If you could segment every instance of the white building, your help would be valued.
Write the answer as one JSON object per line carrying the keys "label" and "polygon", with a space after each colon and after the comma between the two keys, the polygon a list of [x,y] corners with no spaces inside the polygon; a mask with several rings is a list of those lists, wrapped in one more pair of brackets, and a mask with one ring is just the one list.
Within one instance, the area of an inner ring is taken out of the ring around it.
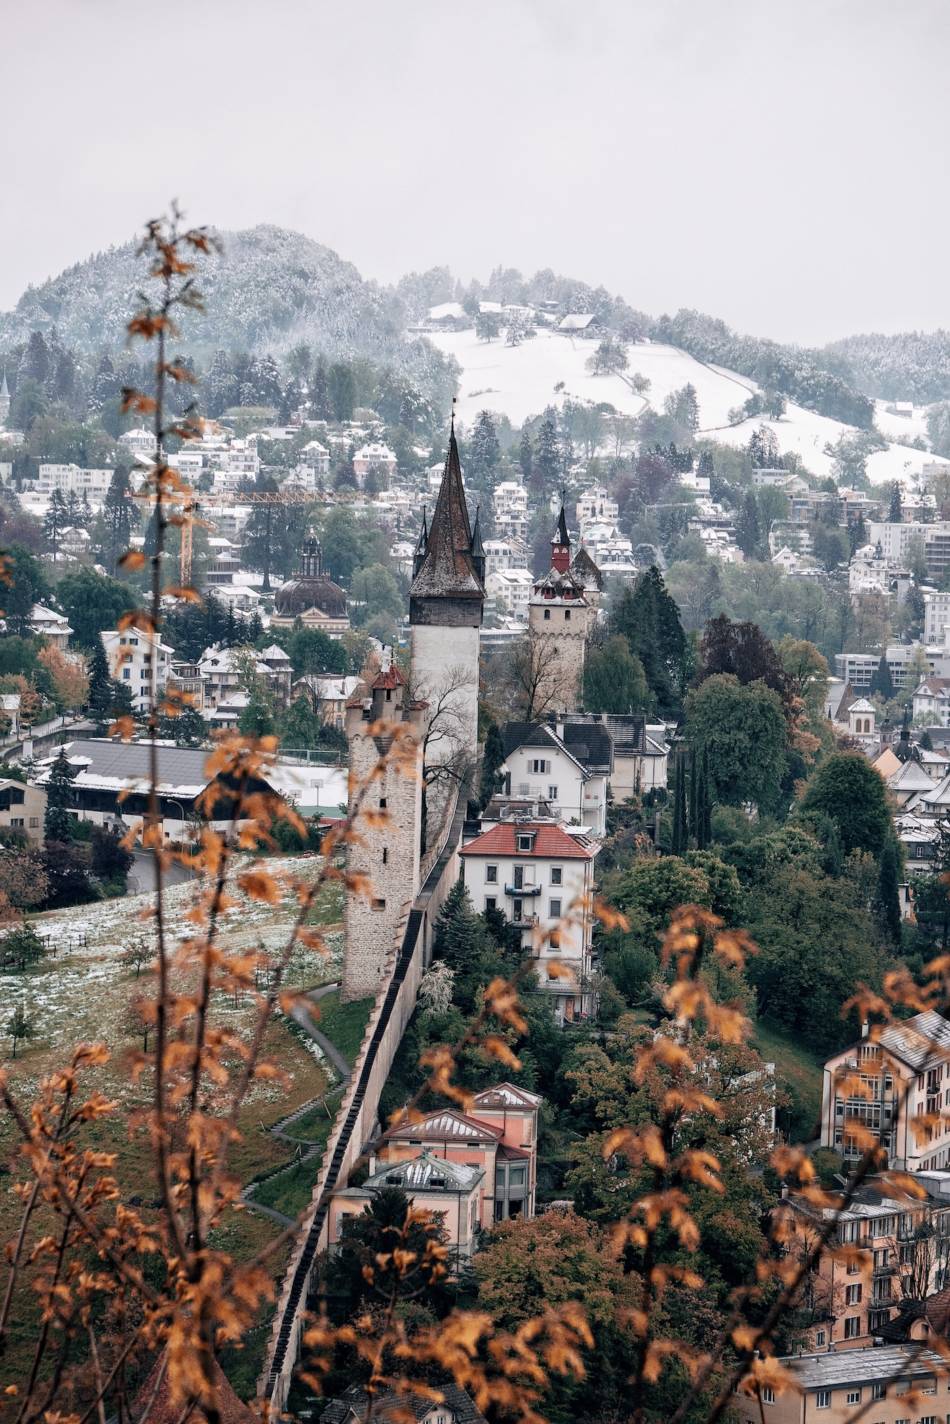
{"label": "white building", "polygon": [[572,835],[554,823],[516,821],[499,823],[461,847],[462,875],[476,910],[496,909],[504,913],[511,924],[522,931],[522,944],[535,958],[540,989],[552,994],[558,1021],[573,1021],[589,1015],[594,1007],[591,972],[593,874],[597,845],[583,834]]}
{"label": "white building", "polygon": [[34,634],[45,637],[49,643],[64,651],[68,646],[73,630],[64,616],[42,604],[34,604],[30,619],[30,628]]}
{"label": "white building", "polygon": [[37,479],[31,483],[38,494],[48,497],[57,492],[66,495],[85,496],[90,503],[100,504],[108,491],[114,472],[108,468],[82,468],[72,463],[64,464],[45,463],[39,465]]}
{"label": "white building", "polygon": [[132,697],[133,707],[136,712],[147,712],[157,699],[168,678],[173,650],[154,634],[134,628],[122,631],[106,630],[100,633],[113,678],[128,687]]}
{"label": "white building", "polygon": [[[927,647],[920,644],[896,644],[887,646],[884,655],[895,689],[904,689],[911,665],[922,652],[929,665],[931,674],[940,677],[950,676],[950,647]],[[835,673],[858,694],[870,691],[871,681],[880,661],[879,655],[862,653],[844,653],[835,655]]]}
{"label": "white building", "polygon": [[605,834],[608,781],[612,770],[612,746],[610,736],[603,726],[593,722],[577,724],[568,719],[553,724],[507,723],[501,731],[507,756],[501,769],[505,779],[504,796],[522,802],[545,802],[553,815],[584,829],[599,838]]}
{"label": "white building", "polygon": [[394,452],[381,442],[368,442],[353,454],[353,469],[361,488],[365,482],[367,476],[372,470],[384,476],[384,483],[388,484],[397,471],[397,461]]}
{"label": "white building", "polygon": [[950,677],[930,677],[923,680],[914,692],[912,703],[912,713],[914,721],[920,725],[950,727]]}
{"label": "white building", "polygon": [[118,442],[133,457],[141,456],[150,460],[154,457],[155,445],[154,433],[141,427],[127,431],[118,437]]}
{"label": "white building", "polygon": [[502,481],[494,488],[492,506],[496,537],[526,541],[528,528],[528,494],[524,485],[517,481]]}
{"label": "white building", "polygon": [[493,538],[484,541],[486,568],[486,576],[503,569],[528,569],[528,546],[519,539],[505,538]]}
{"label": "white building", "polygon": [[534,577],[527,568],[505,568],[489,573],[486,578],[486,590],[488,597],[494,599],[496,612],[503,616],[507,615],[527,624],[529,602],[534,583]]}
{"label": "white building", "polygon": [[924,642],[930,645],[947,643],[947,632],[950,627],[950,592],[935,592],[924,594],[925,619],[924,624]]}
{"label": "white building", "polygon": [[330,468],[330,454],[328,448],[315,438],[302,447],[299,457],[299,466],[312,471],[317,476],[328,475]]}
{"label": "white building", "polygon": [[603,486],[595,484],[583,493],[576,502],[576,516],[581,535],[586,537],[587,526],[594,521],[605,521],[612,524],[617,520],[619,509],[618,504]]}

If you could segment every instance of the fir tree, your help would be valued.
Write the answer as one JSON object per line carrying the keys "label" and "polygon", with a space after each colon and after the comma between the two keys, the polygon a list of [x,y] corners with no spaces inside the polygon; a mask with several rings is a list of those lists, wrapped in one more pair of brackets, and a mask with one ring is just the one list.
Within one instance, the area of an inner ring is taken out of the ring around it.
{"label": "fir tree", "polygon": [[333,409],[331,403],[327,371],[325,363],[322,358],[316,364],[310,386],[309,397],[312,419],[328,421],[333,420]]}
{"label": "fir tree", "polygon": [[762,540],[762,533],[757,500],[753,491],[749,490],[744,496],[735,527],[736,542],[748,559],[758,557]]}
{"label": "fir tree", "polygon": [[532,482],[539,491],[547,493],[556,487],[562,471],[562,454],[558,433],[556,413],[552,407],[548,407],[544,413],[538,431],[532,469]]}
{"label": "fir tree", "polygon": [[488,726],[483,749],[479,798],[479,810],[483,811],[497,792],[501,789],[503,778],[500,773],[505,760],[504,743],[498,726],[493,719]]}
{"label": "fir tree", "polygon": [[894,695],[894,687],[891,673],[885,656],[882,654],[877,667],[872,677],[870,684],[871,695],[878,695],[885,701],[889,701]]}
{"label": "fir tree", "polygon": [[133,500],[128,467],[119,464],[115,469],[103,504],[99,522],[97,545],[99,556],[109,574],[115,573],[120,558],[129,547],[134,524],[138,521]]}
{"label": "fir tree", "polygon": [[97,639],[89,664],[89,686],[87,706],[89,714],[95,725],[97,733],[101,734],[111,720],[111,709],[114,702],[111,677],[105,650],[100,639]]}
{"label": "fir tree", "polygon": [[899,857],[895,838],[891,835],[886,840],[882,850],[879,862],[879,872],[876,901],[877,911],[882,923],[895,946],[899,946],[901,942],[901,914],[899,894]]}
{"label": "fir tree", "polygon": [[687,808],[685,762],[684,756],[679,755],[676,761],[673,820],[671,850],[673,855],[681,856],[687,848]]}
{"label": "fir tree", "polygon": [[473,486],[486,494],[490,494],[494,487],[501,458],[501,451],[494,422],[489,411],[483,409],[477,417],[469,451],[467,472]]}
{"label": "fir tree", "polygon": [[526,485],[531,483],[533,463],[533,449],[530,434],[526,424],[522,429],[519,453],[519,462],[523,480]]}
{"label": "fir tree", "polygon": [[625,588],[613,616],[611,631],[625,636],[632,652],[640,661],[661,715],[676,712],[680,705],[688,673],[687,666],[688,646],[675,601],[670,597],[658,568],[654,565],[639,576],[633,589]]}
{"label": "fir tree", "polygon": [[63,529],[67,527],[69,522],[67,504],[61,491],[57,489],[52,492],[49,506],[43,520],[43,532],[49,548],[54,563],[58,560],[60,541]]}
{"label": "fir tree", "polygon": [[44,824],[44,841],[66,842],[70,839],[72,819],[67,811],[72,793],[72,785],[77,773],[66,757],[65,749],[61,747],[52,765],[46,785],[47,803]]}
{"label": "fir tree", "polygon": [[902,506],[901,487],[899,482],[895,481],[892,486],[888,516],[888,523],[902,523]]}

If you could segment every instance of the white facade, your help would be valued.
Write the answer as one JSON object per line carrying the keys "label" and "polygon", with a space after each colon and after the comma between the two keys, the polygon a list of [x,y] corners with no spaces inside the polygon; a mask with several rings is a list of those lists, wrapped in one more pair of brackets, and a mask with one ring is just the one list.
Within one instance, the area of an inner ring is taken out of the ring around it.
{"label": "white facade", "polygon": [[496,536],[525,541],[527,537],[528,521],[528,492],[519,481],[503,481],[498,484],[493,493],[493,514]]}
{"label": "white facade", "polygon": [[484,541],[486,565],[486,576],[504,569],[528,569],[528,548],[520,539],[493,538]]}
{"label": "white facade", "polygon": [[947,643],[947,631],[950,626],[950,592],[932,592],[924,595],[925,620],[924,625],[924,641],[929,645]]}
{"label": "white facade", "polygon": [[109,489],[114,471],[108,468],[82,468],[74,464],[49,464],[39,464],[37,480],[30,482],[38,494],[49,496],[55,492],[84,496],[92,503],[101,503]]}
{"label": "white facade", "polygon": [[617,520],[619,509],[617,501],[612,498],[603,486],[593,485],[579,497],[576,503],[576,515],[581,534],[586,536],[586,527],[594,521],[606,521],[612,523]]}
{"label": "white facade", "polygon": [[44,605],[34,603],[30,620],[30,628],[34,634],[45,637],[49,643],[64,651],[68,646],[73,630],[64,616]]}
{"label": "white facade", "polygon": [[361,486],[372,469],[383,473],[389,481],[395,474],[397,469],[397,461],[394,452],[381,442],[369,442],[354,453],[353,460],[353,470]]}
{"label": "white facade", "polygon": [[494,599],[497,612],[520,620],[527,623],[529,602],[534,584],[534,578],[527,568],[505,568],[486,574],[486,591],[489,597]]}
{"label": "white facade", "polygon": [[435,731],[431,734],[426,754],[429,761],[444,764],[463,758],[470,758],[478,743],[478,696],[479,630],[477,626],[459,626],[416,624],[410,630],[411,645],[412,697],[429,703],[428,718],[437,720]]}
{"label": "white facade", "polygon": [[118,439],[118,443],[132,456],[141,456],[152,459],[155,449],[155,442],[154,433],[144,428],[136,428],[122,434]]}
{"label": "white facade", "polygon": [[513,750],[505,760],[502,770],[506,778],[506,794],[514,799],[547,802],[553,814],[568,822],[582,826],[594,836],[603,837],[606,826],[607,774],[587,771],[553,734],[546,741],[546,745],[524,745]]}
{"label": "white facade", "polygon": [[154,635],[138,629],[123,630],[105,630],[100,635],[113,678],[129,688],[135,712],[147,712],[157,699],[168,678],[173,650]]}
{"label": "white facade", "polygon": [[[593,870],[596,850],[585,837],[572,837],[560,827],[541,823],[505,822],[492,828],[462,847],[463,879],[476,910],[498,909],[522,932],[523,947],[532,952],[541,989],[553,995],[558,1020],[573,1020],[592,1012],[591,970]],[[552,963],[564,967],[571,977],[551,973]]]}

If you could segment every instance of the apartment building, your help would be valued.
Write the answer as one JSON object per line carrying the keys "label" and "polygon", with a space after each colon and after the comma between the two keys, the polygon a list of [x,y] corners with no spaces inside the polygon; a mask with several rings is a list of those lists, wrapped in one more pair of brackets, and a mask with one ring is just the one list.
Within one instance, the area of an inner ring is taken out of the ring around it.
{"label": "apartment building", "polygon": [[[743,1424],[805,1424],[844,1424],[858,1417],[870,1424],[944,1424],[948,1397],[947,1368],[938,1353],[904,1344],[843,1352],[780,1358],[778,1362],[792,1377],[795,1386],[781,1393],[777,1388],[763,1387],[760,1400],[754,1393],[734,1392],[731,1406]],[[911,1408],[905,1397],[913,1391],[916,1398]]]}
{"label": "apartment building", "polygon": [[132,697],[133,708],[137,712],[147,712],[156,701],[169,676],[174,650],[154,634],[137,629],[121,630],[105,630],[100,635],[113,678],[128,687]]}
{"label": "apartment building", "polygon": [[522,945],[535,959],[539,987],[552,995],[555,1014],[560,1023],[586,1018],[593,1011],[592,954],[594,861],[600,846],[584,833],[571,834],[558,824],[518,819],[499,823],[461,846],[462,876],[476,910],[499,909],[522,934]]}
{"label": "apartment building", "polygon": [[[854,1162],[864,1150],[848,1127],[857,1122],[886,1148],[889,1167],[910,1172],[942,1170],[950,1165],[950,1054],[950,1022],[931,1009],[881,1031],[877,1042],[867,1037],[830,1058],[824,1066],[821,1129],[821,1144]],[[926,1115],[932,1123],[914,1131],[913,1119]]]}

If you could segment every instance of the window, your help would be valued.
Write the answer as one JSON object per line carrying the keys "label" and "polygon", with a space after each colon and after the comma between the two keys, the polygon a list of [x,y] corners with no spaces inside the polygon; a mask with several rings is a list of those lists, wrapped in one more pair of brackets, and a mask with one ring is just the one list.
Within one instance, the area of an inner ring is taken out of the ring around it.
{"label": "window", "polygon": [[550,874],[550,882],[552,886],[560,886],[562,883],[562,867],[552,867]]}
{"label": "window", "polygon": [[549,944],[551,949],[555,950],[560,948],[560,935],[557,931],[552,931],[549,936]]}
{"label": "window", "polygon": [[564,617],[565,617],[565,621],[569,621],[571,617],[571,610],[565,610]]}
{"label": "window", "polygon": [[495,897],[486,897],[485,902],[485,911],[497,909],[497,902]]}
{"label": "window", "polygon": [[382,862],[385,866],[388,862],[388,847],[384,847],[382,851]]}
{"label": "window", "polygon": [[12,828],[23,828],[25,823],[23,817],[12,817],[10,823]]}
{"label": "window", "polygon": [[886,1394],[886,1384],[881,1382],[872,1384],[872,1393],[871,1397],[873,1401],[879,1400],[885,1398]]}
{"label": "window", "polygon": [[498,875],[497,873],[498,869],[497,865],[491,864],[486,865],[485,874],[486,883],[495,884],[497,883]]}
{"label": "window", "polygon": [[379,801],[379,809],[387,809],[388,803],[388,798],[385,796],[380,796]]}
{"label": "window", "polygon": [[32,816],[29,819],[29,824],[31,829],[38,828],[39,824],[39,818]]}
{"label": "window", "polygon": [[846,1403],[849,1405],[855,1405],[861,1403],[861,1389],[848,1391],[846,1398]]}
{"label": "window", "polygon": [[558,898],[552,898],[549,902],[549,916],[553,919],[560,919],[562,911],[561,909],[562,901]]}
{"label": "window", "polygon": [[558,798],[558,787],[555,785],[549,785],[547,791],[548,799],[555,802]]}
{"label": "window", "polygon": [[818,1390],[816,1393],[816,1409],[825,1409],[830,1408],[831,1402],[831,1390]]}
{"label": "window", "polygon": [[[520,852],[530,852],[532,847],[532,838],[530,834],[523,835],[519,834],[517,837],[517,850]],[[522,869],[520,866],[518,869]]]}
{"label": "window", "polygon": [[534,759],[529,762],[529,772],[532,774],[547,774],[550,770],[550,764],[548,760],[542,759]]}
{"label": "window", "polygon": [[853,1316],[845,1318],[844,1325],[844,1339],[856,1339],[861,1333],[861,1316]]}
{"label": "window", "polygon": [[550,609],[545,609],[543,613],[543,617],[545,621],[550,621]]}
{"label": "window", "polygon": [[826,1341],[826,1333],[824,1329],[815,1331],[815,1341],[816,1347],[821,1347],[825,1345]]}
{"label": "window", "polygon": [[372,901],[372,909],[375,911],[384,911],[386,907],[386,900],[383,898],[374,898]]}
{"label": "window", "polygon": [[862,1297],[862,1287],[860,1284],[852,1285],[846,1287],[846,1291],[845,1304],[849,1306],[859,1304]]}
{"label": "window", "polygon": [[764,1404],[773,1404],[775,1401],[774,1389],[766,1386],[762,1388],[762,1400]]}
{"label": "window", "polygon": [[127,666],[123,670],[123,680],[131,680],[131,671]]}

